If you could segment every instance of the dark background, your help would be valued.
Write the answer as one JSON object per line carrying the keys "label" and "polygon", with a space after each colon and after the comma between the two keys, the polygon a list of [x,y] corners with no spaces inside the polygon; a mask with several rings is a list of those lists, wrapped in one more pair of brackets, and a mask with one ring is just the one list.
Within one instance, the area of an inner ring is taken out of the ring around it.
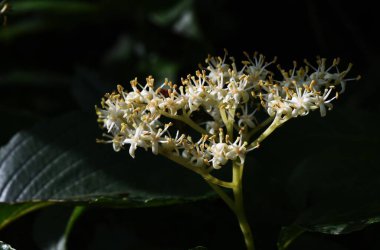
{"label": "dark background", "polygon": [[[243,51],[251,52],[258,51],[270,59],[276,56],[283,67],[291,66],[294,59],[300,62],[306,57],[311,62],[317,55],[331,59],[341,57],[343,70],[350,61],[354,64],[350,77],[362,76],[362,80],[349,83],[345,94],[335,104],[343,109],[354,108],[359,113],[371,113],[377,117],[379,113],[377,68],[379,64],[378,11],[373,1],[267,1],[195,1],[190,0],[170,1],[105,1],[56,1],[57,5],[39,5],[39,2],[55,2],[49,1],[15,1],[9,1],[12,8],[6,15],[7,22],[0,30],[0,108],[1,130],[0,141],[3,145],[19,130],[28,128],[41,121],[79,109],[91,113],[105,92],[114,90],[117,83],[127,86],[130,80],[137,76],[141,81],[150,74],[159,82],[167,77],[175,82],[198,69],[198,63],[203,63],[207,54],[222,55],[225,47],[236,59],[243,59]],[[211,249],[232,249],[241,238],[232,215],[220,201],[208,201],[193,204],[170,207],[127,210],[94,209],[84,215],[75,228],[69,245],[70,249],[105,249],[112,242],[113,249],[184,249],[201,245],[207,246]],[[305,234],[300,240],[300,250],[303,242],[310,249],[373,249],[380,244],[375,239],[380,227],[371,226],[363,231],[343,236],[332,236],[315,233]],[[255,210],[258,214],[253,228],[260,228],[255,235],[260,249],[274,249],[280,226],[290,224],[295,215],[290,212],[287,216],[278,213],[281,209],[274,210],[272,217],[265,220],[259,212],[272,209],[259,207]],[[34,249],[32,230],[34,220],[38,213],[34,213],[7,228],[1,239],[10,243],[17,249]],[[90,5],[71,7],[66,3],[90,3]],[[263,195],[280,194],[270,188]],[[123,235],[128,235],[128,242],[134,242],[127,244]],[[375,124],[376,119],[366,121]],[[225,240],[230,234],[231,242]],[[90,243],[97,237],[97,243]]]}

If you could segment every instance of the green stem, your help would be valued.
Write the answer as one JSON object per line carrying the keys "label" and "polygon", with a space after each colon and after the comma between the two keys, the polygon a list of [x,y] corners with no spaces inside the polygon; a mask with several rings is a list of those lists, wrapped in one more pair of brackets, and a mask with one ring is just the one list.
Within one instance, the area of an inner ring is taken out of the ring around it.
{"label": "green stem", "polygon": [[194,129],[198,132],[205,135],[209,134],[208,132],[192,120],[189,115],[183,115],[182,117],[182,121],[186,123],[188,125]]}
{"label": "green stem", "polygon": [[159,110],[160,114],[169,118],[181,121],[183,122],[201,134],[205,134],[205,135],[209,134],[206,130],[193,121],[187,114],[179,115],[173,115],[165,111]]}
{"label": "green stem", "polygon": [[240,228],[243,234],[247,250],[254,250],[254,245],[252,233],[247,219],[245,213],[243,199],[243,191],[242,180],[244,164],[241,163],[237,161],[233,161],[233,183],[236,185],[233,187],[233,191],[235,199],[235,209],[233,210],[235,213],[239,222]]}
{"label": "green stem", "polygon": [[231,109],[231,112],[228,111],[230,116],[228,116],[227,133],[232,140],[233,138],[233,131],[235,120],[234,122],[236,108],[235,107]]}
{"label": "green stem", "polygon": [[247,149],[252,149],[250,148],[258,147],[263,140],[270,135],[273,131],[291,118],[292,117],[287,117],[281,118],[280,116],[276,116],[274,120],[273,120],[271,124],[256,140],[251,143]]}
{"label": "green stem", "polygon": [[224,191],[218,186],[209,182],[207,182],[211,187],[220,197],[229,207],[234,213],[235,211],[235,207],[234,200],[225,193],[227,192]]}
{"label": "green stem", "polygon": [[198,167],[194,166],[186,160],[183,158],[174,154],[165,152],[166,151],[160,150],[159,149],[159,153],[167,158],[171,160],[200,175],[209,183],[219,186],[227,188],[232,188],[234,184],[230,182],[224,181],[217,178],[212,175],[202,166]]}
{"label": "green stem", "polygon": [[260,130],[271,122],[274,118],[272,117],[268,117],[268,118],[257,126],[252,130],[249,132],[248,137],[249,138],[250,138]]}
{"label": "green stem", "polygon": [[220,108],[219,106],[219,112],[221,116],[223,122],[226,127],[230,126],[228,124],[228,119],[226,114],[225,109],[222,105]]}

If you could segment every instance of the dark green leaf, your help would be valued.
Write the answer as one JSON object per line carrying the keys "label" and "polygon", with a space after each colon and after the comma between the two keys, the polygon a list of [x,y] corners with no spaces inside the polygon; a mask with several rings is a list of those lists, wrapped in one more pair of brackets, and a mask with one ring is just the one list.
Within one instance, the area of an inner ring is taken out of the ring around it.
{"label": "dark green leaf", "polygon": [[5,29],[1,29],[0,32],[0,41],[3,40],[11,40],[20,36],[30,34],[44,30],[49,26],[44,22],[41,20],[36,20],[38,19],[34,20],[30,20],[23,22],[12,24],[12,26],[9,26]]}
{"label": "dark green leaf", "polygon": [[51,205],[53,203],[47,202],[40,202],[36,203],[30,203],[12,204],[8,204],[0,203],[0,229],[4,228],[7,225],[13,221],[26,214],[41,208]]}
{"label": "dark green leaf", "polygon": [[[54,206],[43,210],[36,216],[35,223],[33,231],[34,235],[34,239],[41,249],[48,250],[65,250],[68,238],[71,231],[75,223],[79,217],[86,208],[82,206],[78,206],[73,209],[69,206]],[[52,224],[52,220],[54,223]]]}
{"label": "dark green leaf", "polygon": [[373,142],[373,138],[351,138],[347,137],[338,139],[333,142],[334,146],[328,146],[320,151],[320,156],[312,156],[304,160],[297,168],[291,180],[293,188],[293,193],[297,198],[298,205],[305,208],[296,221],[297,224],[308,230],[332,234],[348,233],[354,231],[359,230],[368,225],[379,221],[380,217],[380,173],[378,155],[377,149],[379,144],[378,142]]}
{"label": "dark green leaf", "polygon": [[39,12],[43,11],[51,13],[52,12],[60,14],[65,13],[71,13],[69,14],[78,13],[86,13],[95,11],[97,9],[96,5],[88,3],[77,1],[69,1],[65,0],[61,1],[54,1],[54,2],[46,0],[41,0],[35,1],[19,1],[12,3],[12,7],[15,12],[16,13],[35,12]]}
{"label": "dark green leaf", "polygon": [[[332,234],[344,234],[360,230],[369,225],[380,221],[380,161],[378,150],[380,143],[379,133],[374,129],[374,117],[355,110],[342,113],[336,113],[334,117],[317,122],[310,120],[305,124],[308,132],[300,132],[293,134],[287,133],[294,138],[286,143],[294,151],[287,153],[292,156],[295,166],[289,180],[288,194],[293,207],[297,210],[298,214],[293,226],[282,230],[278,245],[280,249],[284,249],[304,231]],[[296,145],[304,145],[303,149]],[[355,112],[355,119],[351,118]],[[296,128],[301,131],[303,128]]]}
{"label": "dark green leaf", "polygon": [[7,117],[7,122],[2,124],[1,127],[0,141],[0,145],[7,143],[14,134],[24,128],[33,126],[40,118],[37,116],[27,111],[21,109],[5,107],[1,105],[0,106],[0,116],[3,117]]}
{"label": "dark green leaf", "polygon": [[64,232],[65,238],[67,238],[73,227],[78,218],[82,215],[85,210],[85,207],[83,206],[76,206],[73,211],[68,222]]}
{"label": "dark green leaf", "polygon": [[118,153],[113,152],[111,145],[96,144],[95,140],[100,131],[96,122],[96,118],[77,113],[65,116],[42,124],[31,130],[18,133],[0,152],[0,201],[11,203],[38,201],[74,202],[115,205],[128,207],[133,206],[153,206],[176,203],[201,199],[209,197],[210,190],[200,177],[158,156],[154,156],[149,152],[138,151],[134,161],[125,151]]}
{"label": "dark green leaf", "polygon": [[288,227],[285,227],[281,229],[278,242],[277,245],[279,250],[283,250],[287,249],[290,244],[302,234],[305,230],[297,226],[292,226]]}

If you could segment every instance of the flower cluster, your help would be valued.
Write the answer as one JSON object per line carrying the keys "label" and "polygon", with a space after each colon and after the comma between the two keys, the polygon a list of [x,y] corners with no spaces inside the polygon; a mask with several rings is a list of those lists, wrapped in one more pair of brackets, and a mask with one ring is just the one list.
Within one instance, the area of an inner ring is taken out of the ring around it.
{"label": "flower cluster", "polygon": [[[206,60],[207,66],[202,67],[194,74],[182,79],[180,84],[174,84],[167,80],[156,88],[153,77],[147,77],[145,85],[138,84],[137,78],[131,81],[131,91],[126,91],[119,85],[116,91],[110,94],[106,94],[101,103],[102,108],[96,108],[99,120],[107,130],[106,141],[112,143],[115,150],[119,151],[124,146],[129,145],[129,153],[134,158],[137,147],[151,149],[154,154],[161,154],[182,159],[192,166],[210,169],[218,169],[229,161],[239,160],[243,164],[246,153],[258,146],[262,136],[254,140],[253,136],[271,122],[274,127],[291,118],[308,115],[310,111],[319,110],[322,117],[326,115],[326,111],[332,108],[332,101],[338,97],[338,93],[342,93],[345,89],[346,81],[355,80],[345,78],[352,65],[340,73],[337,67],[340,61],[336,58],[328,68],[325,59],[318,59],[316,67],[305,60],[305,67],[298,67],[295,62],[293,69],[286,71],[278,67],[282,75],[282,79],[275,79],[273,73],[267,68],[276,61],[265,62],[265,57],[256,53],[251,57],[245,53],[247,60],[243,61],[239,70],[234,58],[230,57],[230,63],[227,62],[227,52],[223,58],[209,56]],[[200,133],[199,138],[194,140],[189,134],[185,135],[178,130],[172,128],[172,122],[164,123],[169,119],[178,120]],[[196,116],[203,117],[203,121],[193,121]]]}

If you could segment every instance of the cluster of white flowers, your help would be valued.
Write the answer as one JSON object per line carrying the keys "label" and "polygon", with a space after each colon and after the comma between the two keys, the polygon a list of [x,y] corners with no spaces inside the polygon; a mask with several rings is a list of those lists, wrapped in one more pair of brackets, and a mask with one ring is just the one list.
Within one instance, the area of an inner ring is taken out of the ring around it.
{"label": "cluster of white flowers", "polygon": [[[125,91],[120,85],[117,92],[106,94],[102,102],[102,108],[96,108],[99,120],[107,130],[109,140],[116,151],[129,144],[129,153],[134,158],[137,147],[151,149],[154,154],[160,153],[182,158],[193,166],[218,169],[229,161],[238,160],[243,163],[247,152],[255,148],[258,144],[252,144],[253,131],[258,131],[266,126],[268,120],[287,120],[293,117],[306,116],[310,111],[319,109],[321,116],[326,116],[326,109],[332,109],[331,102],[338,97],[338,93],[344,92],[347,81],[355,79],[345,79],[351,65],[344,71],[340,72],[337,67],[339,60],[334,60],[331,66],[326,68],[326,59],[318,59],[316,67],[305,61],[306,66],[297,68],[295,63],[293,70],[285,71],[279,67],[282,77],[281,81],[274,79],[274,74],[267,68],[276,61],[266,62],[264,56],[255,53],[252,58],[246,53],[247,60],[242,62],[242,66],[239,71],[233,57],[230,64],[226,63],[227,52],[223,58],[209,56],[206,60],[207,66],[197,71],[195,76],[189,75],[181,80],[181,84],[174,84],[167,80],[157,88],[152,77],[148,77],[144,86],[140,85],[136,79],[131,81],[132,91]],[[178,130],[172,128],[172,123],[164,123],[162,117],[181,121],[201,134],[198,139],[193,140],[190,135],[183,134]],[[196,116],[203,117],[204,121],[193,120]],[[340,91],[335,90],[340,86]]]}

